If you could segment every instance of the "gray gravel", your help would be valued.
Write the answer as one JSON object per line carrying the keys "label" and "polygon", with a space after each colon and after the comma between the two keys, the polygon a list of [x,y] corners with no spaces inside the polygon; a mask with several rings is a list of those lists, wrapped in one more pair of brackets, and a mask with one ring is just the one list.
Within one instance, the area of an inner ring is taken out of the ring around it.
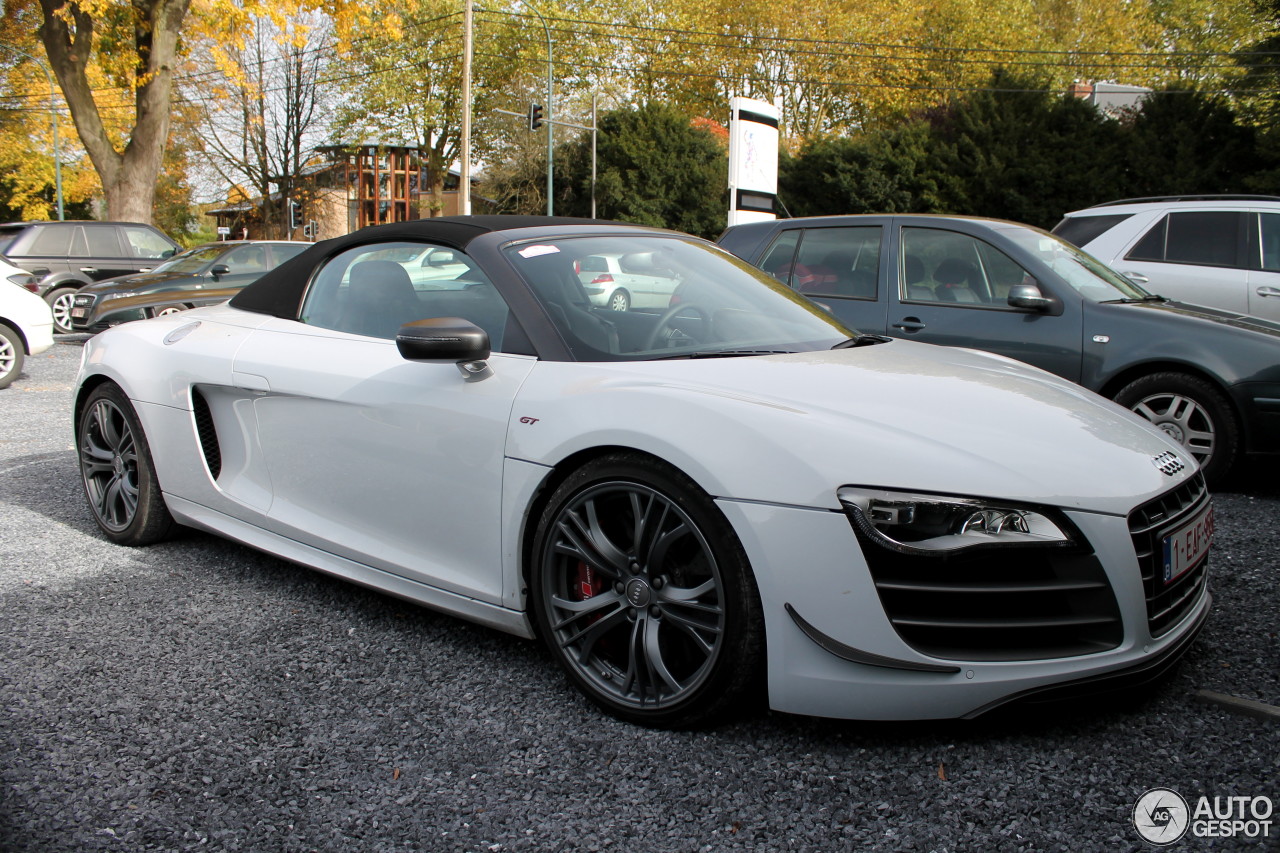
{"label": "gray gravel", "polygon": [[[0,394],[0,849],[7,851],[243,850],[248,851],[775,851],[1147,850],[1129,821],[1140,793],[1162,785],[1187,796],[1267,795],[1280,807],[1280,723],[1239,716],[1194,698],[1200,688],[1280,705],[1278,466],[1260,467],[1238,490],[1217,496],[1219,538],[1214,563],[1215,614],[1177,675],[1147,699],[1005,715],[976,723],[869,724],[759,713],[712,731],[673,733],[645,731],[603,717],[575,694],[538,645],[460,622],[197,533],[142,551],[113,546],[98,535],[82,502],[72,447],[69,392],[79,360],[80,340],[67,336],[51,352],[28,360],[25,377]],[[1278,849],[1280,814],[1268,840],[1219,840],[1213,849]],[[1206,849],[1208,841],[1188,837],[1174,849]]]}

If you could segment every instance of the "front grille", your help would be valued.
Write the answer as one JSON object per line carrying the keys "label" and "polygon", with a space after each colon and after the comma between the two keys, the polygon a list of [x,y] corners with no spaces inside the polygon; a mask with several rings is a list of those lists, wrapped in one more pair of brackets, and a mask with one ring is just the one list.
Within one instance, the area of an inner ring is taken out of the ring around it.
{"label": "front grille", "polygon": [[220,448],[214,423],[210,408],[204,396],[197,388],[192,388],[192,395],[193,412],[197,434],[211,476],[215,481],[219,477],[221,468]]}
{"label": "front grille", "polygon": [[1202,475],[1198,474],[1167,493],[1135,509],[1128,517],[1128,526],[1139,564],[1146,598],[1149,630],[1152,637],[1162,636],[1182,620],[1201,598],[1208,584],[1208,555],[1168,585],[1162,584],[1163,538],[1201,512],[1210,500]]}
{"label": "front grille", "polygon": [[1017,547],[975,549],[948,556],[922,556],[892,552],[876,543],[853,523],[886,614],[902,639],[924,655],[955,660],[1031,660],[1086,655],[1117,647],[1124,631],[1117,601],[1098,558],[1087,548]]}

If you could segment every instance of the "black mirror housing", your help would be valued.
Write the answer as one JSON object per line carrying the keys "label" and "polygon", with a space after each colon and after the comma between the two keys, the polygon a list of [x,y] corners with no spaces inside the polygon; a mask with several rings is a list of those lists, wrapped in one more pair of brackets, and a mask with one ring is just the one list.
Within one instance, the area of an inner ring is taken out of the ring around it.
{"label": "black mirror housing", "polygon": [[1010,287],[1006,303],[1012,307],[1043,312],[1049,311],[1054,305],[1054,300],[1043,295],[1039,287],[1033,284],[1021,284]]}
{"label": "black mirror housing", "polygon": [[411,361],[448,361],[460,363],[485,361],[491,354],[489,337],[485,331],[469,321],[454,317],[446,317],[421,320],[406,324],[400,328],[396,338],[397,347],[402,357]]}

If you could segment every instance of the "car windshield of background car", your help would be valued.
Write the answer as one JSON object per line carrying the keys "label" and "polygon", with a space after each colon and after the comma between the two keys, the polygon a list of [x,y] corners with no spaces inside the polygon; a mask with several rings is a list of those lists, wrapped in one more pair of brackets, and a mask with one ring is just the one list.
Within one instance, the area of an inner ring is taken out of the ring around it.
{"label": "car windshield of background car", "polygon": [[1120,299],[1145,299],[1151,294],[1091,256],[1058,237],[1028,229],[1010,229],[1002,233],[1010,239],[1030,251],[1051,268],[1084,297],[1099,302]]}
{"label": "car windshield of background car", "polygon": [[[822,350],[857,335],[826,310],[755,268],[721,250],[677,237],[650,235],[613,235],[524,241],[506,246],[504,252],[546,308],[565,340],[590,338],[585,347],[574,348],[578,360],[614,361],[714,354],[754,354]],[[582,270],[601,257],[627,257],[627,268],[670,282],[673,290],[661,307],[615,311],[592,306],[575,269]],[[593,324],[605,324],[604,332],[592,328]]]}

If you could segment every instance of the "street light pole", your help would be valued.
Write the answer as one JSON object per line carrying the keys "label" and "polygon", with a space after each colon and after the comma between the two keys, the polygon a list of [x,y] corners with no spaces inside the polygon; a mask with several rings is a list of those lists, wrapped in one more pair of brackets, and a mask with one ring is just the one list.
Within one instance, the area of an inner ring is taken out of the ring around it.
{"label": "street light pole", "polygon": [[464,11],[464,46],[462,92],[463,108],[461,134],[460,157],[459,212],[464,215],[472,214],[470,186],[472,96],[471,88],[473,43],[473,0],[465,0]]}
{"label": "street light pole", "polygon": [[56,204],[59,222],[64,220],[64,209],[61,171],[58,114],[56,103],[56,91],[52,75],[48,68],[36,57],[8,45],[0,44],[0,46],[35,62],[46,76],[50,90],[50,108],[53,120],[53,134]]}

